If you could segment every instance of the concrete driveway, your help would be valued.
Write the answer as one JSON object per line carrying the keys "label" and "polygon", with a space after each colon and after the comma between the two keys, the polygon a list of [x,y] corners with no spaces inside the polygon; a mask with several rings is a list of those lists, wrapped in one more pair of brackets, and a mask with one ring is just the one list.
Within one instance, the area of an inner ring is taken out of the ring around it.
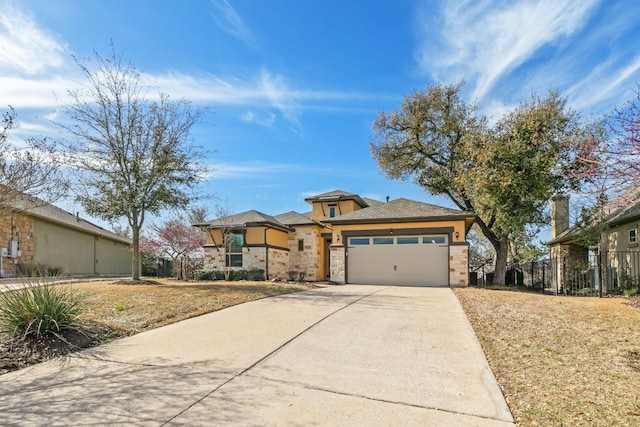
{"label": "concrete driveway", "polygon": [[513,426],[512,417],[474,334],[455,296],[449,288],[416,288],[348,285],[329,287],[251,302],[130,337],[68,357],[0,376],[0,424],[6,426],[45,425],[137,425],[141,426],[294,425]]}

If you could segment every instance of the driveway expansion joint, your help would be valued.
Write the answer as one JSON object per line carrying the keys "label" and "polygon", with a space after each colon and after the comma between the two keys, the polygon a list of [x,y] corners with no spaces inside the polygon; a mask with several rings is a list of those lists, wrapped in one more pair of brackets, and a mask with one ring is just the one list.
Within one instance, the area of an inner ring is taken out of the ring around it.
{"label": "driveway expansion joint", "polygon": [[384,288],[374,291],[354,300],[335,310],[320,319],[307,327],[297,334],[276,348],[265,355],[249,366],[227,380],[220,384],[184,409],[165,422],[160,426],[164,426],[171,422],[205,399],[209,397],[226,385],[243,376],[256,367],[273,356],[285,347],[310,330],[334,315],[347,308],[369,297],[388,289],[388,287],[384,287]]}
{"label": "driveway expansion joint", "polygon": [[447,409],[441,407],[437,407],[422,405],[406,402],[383,399],[377,398],[355,393],[344,392],[320,387],[305,383],[300,382],[283,380],[262,376],[247,374],[248,377],[259,379],[285,385],[323,392],[337,395],[362,399],[370,401],[390,404],[428,410],[448,413],[456,415],[462,415],[468,417],[506,422],[511,420],[504,420],[496,417],[486,416]]}

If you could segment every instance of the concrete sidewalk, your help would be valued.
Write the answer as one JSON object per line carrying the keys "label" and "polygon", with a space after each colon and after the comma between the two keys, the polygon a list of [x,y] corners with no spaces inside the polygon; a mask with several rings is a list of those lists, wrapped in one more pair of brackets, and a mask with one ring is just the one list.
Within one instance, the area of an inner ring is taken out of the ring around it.
{"label": "concrete sidewalk", "polygon": [[322,425],[513,426],[512,417],[468,321],[450,288],[410,288],[348,285],[323,288],[251,302],[133,336],[76,355],[0,376],[0,412],[2,425],[138,425],[142,426],[273,425]]}

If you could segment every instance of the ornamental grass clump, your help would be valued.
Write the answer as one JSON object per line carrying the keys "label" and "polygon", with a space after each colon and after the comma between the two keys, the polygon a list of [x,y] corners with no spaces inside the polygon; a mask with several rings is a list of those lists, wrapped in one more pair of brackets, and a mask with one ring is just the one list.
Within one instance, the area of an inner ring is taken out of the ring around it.
{"label": "ornamental grass clump", "polygon": [[7,335],[12,338],[39,338],[46,335],[52,335],[62,339],[65,331],[76,330],[78,318],[83,311],[81,303],[83,298],[80,293],[67,286],[36,282],[27,282],[26,286],[0,293],[0,333]]}

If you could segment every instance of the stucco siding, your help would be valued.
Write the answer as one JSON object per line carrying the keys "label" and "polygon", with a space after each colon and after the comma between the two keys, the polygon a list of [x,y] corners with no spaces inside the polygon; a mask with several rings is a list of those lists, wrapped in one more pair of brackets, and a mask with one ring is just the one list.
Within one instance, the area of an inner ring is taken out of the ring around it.
{"label": "stucco siding", "polygon": [[109,274],[126,275],[131,274],[131,253],[127,251],[128,246],[123,243],[117,242],[65,227],[39,219],[34,219],[34,230],[33,235],[34,247],[33,262],[62,268],[65,274]]}

